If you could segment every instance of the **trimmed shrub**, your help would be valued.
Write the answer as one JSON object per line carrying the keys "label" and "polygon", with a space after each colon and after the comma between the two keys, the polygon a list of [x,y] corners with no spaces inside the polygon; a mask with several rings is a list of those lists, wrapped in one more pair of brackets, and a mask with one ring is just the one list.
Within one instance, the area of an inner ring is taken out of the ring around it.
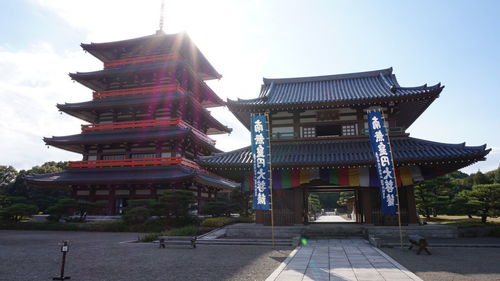
{"label": "trimmed shrub", "polygon": [[133,225],[145,223],[148,220],[151,215],[151,214],[150,210],[146,207],[133,207],[135,208],[128,209],[122,217],[126,224]]}

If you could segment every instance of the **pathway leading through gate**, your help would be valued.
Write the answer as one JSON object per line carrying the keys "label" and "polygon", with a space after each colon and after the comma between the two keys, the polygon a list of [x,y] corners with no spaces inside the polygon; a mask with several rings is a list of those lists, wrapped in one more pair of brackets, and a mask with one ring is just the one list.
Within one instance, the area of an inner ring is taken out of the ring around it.
{"label": "pathway leading through gate", "polygon": [[378,249],[370,245],[365,239],[336,239],[314,240],[308,241],[307,245],[297,247],[290,255],[265,281],[307,281],[311,280],[330,281],[341,281],[388,280],[403,281],[415,280],[424,281]]}

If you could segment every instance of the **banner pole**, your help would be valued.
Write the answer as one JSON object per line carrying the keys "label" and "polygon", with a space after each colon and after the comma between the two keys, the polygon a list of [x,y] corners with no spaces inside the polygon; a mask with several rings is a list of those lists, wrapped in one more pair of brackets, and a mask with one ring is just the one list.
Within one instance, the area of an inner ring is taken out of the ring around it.
{"label": "banner pole", "polygon": [[271,197],[270,201],[271,207],[271,222],[272,246],[274,249],[275,245],[274,222],[274,205],[273,201],[274,197],[273,195],[272,176],[272,163],[271,156],[272,158],[271,149],[271,141],[272,137],[270,129],[269,115],[269,111],[265,113],[266,117],[268,138],[268,142],[269,148],[268,146],[269,156],[269,171],[270,191]]}
{"label": "banner pole", "polygon": [[[399,232],[400,240],[400,247],[403,248],[403,240],[402,229],[401,220],[400,203],[399,192],[398,188],[399,188],[396,171],[396,167],[394,164],[394,159],[393,154],[394,156],[394,150],[393,152],[392,147],[389,136],[390,132],[389,128],[387,128],[387,138],[390,150],[392,154],[391,158],[392,164],[394,168],[395,179],[394,183],[396,188],[396,198],[397,202],[398,220]],[[381,109],[382,115],[383,117],[383,112]]]}

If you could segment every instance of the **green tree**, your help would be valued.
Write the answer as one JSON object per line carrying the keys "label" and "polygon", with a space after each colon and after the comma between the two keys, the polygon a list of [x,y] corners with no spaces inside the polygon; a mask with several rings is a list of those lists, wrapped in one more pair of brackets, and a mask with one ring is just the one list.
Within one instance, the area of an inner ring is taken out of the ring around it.
{"label": "green tree", "polygon": [[18,174],[17,170],[11,166],[0,166],[0,192],[14,181]]}
{"label": "green tree", "polygon": [[37,206],[23,203],[15,203],[13,204],[0,210],[0,215],[5,219],[6,219],[17,222],[21,220],[24,217],[29,217],[35,214],[36,214],[37,210],[38,210]]}
{"label": "green tree", "polygon": [[49,187],[42,187],[29,184],[26,182],[25,177],[28,176],[38,174],[52,173],[59,172],[66,168],[68,162],[47,162],[40,166],[36,166],[29,170],[21,170],[17,175],[13,182],[5,188],[5,196],[21,196],[27,198],[30,203],[38,206],[40,211],[47,212],[47,209],[57,203],[58,199],[69,197],[71,191],[62,189],[56,189]]}
{"label": "green tree", "polygon": [[321,212],[321,205],[318,194],[312,193],[308,195],[308,202],[309,214],[313,216],[314,218],[315,221],[317,217],[317,214]]}
{"label": "green tree", "polygon": [[196,201],[195,197],[192,191],[188,190],[180,189],[169,189],[164,192],[160,198],[160,202],[162,203],[164,214],[168,219],[172,217],[177,218],[187,218],[191,217],[190,211],[197,209],[194,205]]}
{"label": "green tree", "polygon": [[476,172],[478,173],[472,174],[471,173],[472,178],[472,182],[474,185],[485,184],[490,184],[492,183],[490,178],[486,175],[484,174],[480,171]]}
{"label": "green tree", "polygon": [[57,222],[60,221],[61,218],[65,218],[70,216],[74,214],[76,209],[77,209],[78,204],[76,200],[74,199],[66,198],[62,198],[57,201],[57,203],[47,209],[47,211],[50,215],[50,219]]}
{"label": "green tree", "polygon": [[83,200],[77,200],[74,208],[76,212],[79,216],[79,221],[83,222],[84,221],[85,221],[88,214],[92,214],[93,213],[103,209],[106,203],[105,201],[100,201],[94,202]]}
{"label": "green tree", "polygon": [[252,193],[247,191],[243,191],[239,188],[235,188],[230,194],[230,201],[236,206],[236,210],[235,211],[239,213],[242,216],[247,217],[251,215],[253,211],[252,208]]}
{"label": "green tree", "polygon": [[452,188],[453,184],[450,178],[442,176],[444,177],[438,177],[434,179],[425,181],[420,183],[415,186],[415,196],[417,203],[417,208],[421,214],[424,214],[430,220],[431,215],[435,217],[440,213],[444,213],[448,208],[451,199],[449,195]]}
{"label": "green tree", "polygon": [[473,186],[469,194],[469,201],[468,203],[474,207],[477,213],[481,218],[482,223],[486,223],[488,216],[493,216],[497,215],[500,208],[500,184],[481,184]]}
{"label": "green tree", "polygon": [[457,214],[464,214],[471,218],[474,213],[475,215],[475,209],[474,207],[469,201],[471,197],[470,192],[471,194],[471,190],[462,190],[454,196],[451,202],[450,209],[452,213]]}

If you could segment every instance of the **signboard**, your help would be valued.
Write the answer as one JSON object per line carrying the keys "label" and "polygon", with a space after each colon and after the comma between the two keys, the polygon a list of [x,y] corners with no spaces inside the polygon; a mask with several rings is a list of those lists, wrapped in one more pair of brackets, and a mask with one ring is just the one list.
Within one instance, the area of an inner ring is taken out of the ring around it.
{"label": "signboard", "polygon": [[253,171],[254,169],[253,178],[254,185],[253,202],[253,210],[271,210],[271,194],[270,190],[271,186],[270,160],[269,145],[269,137],[268,130],[267,115],[252,115],[250,124],[251,138],[251,151],[253,162]]}
{"label": "signboard", "polygon": [[396,214],[397,206],[397,182],[395,174],[395,169],[393,162],[392,152],[384,123],[382,112],[378,110],[376,111],[368,111],[368,121],[369,135],[372,148],[376,161],[376,168],[380,184],[380,193],[382,210],[384,214]]}

